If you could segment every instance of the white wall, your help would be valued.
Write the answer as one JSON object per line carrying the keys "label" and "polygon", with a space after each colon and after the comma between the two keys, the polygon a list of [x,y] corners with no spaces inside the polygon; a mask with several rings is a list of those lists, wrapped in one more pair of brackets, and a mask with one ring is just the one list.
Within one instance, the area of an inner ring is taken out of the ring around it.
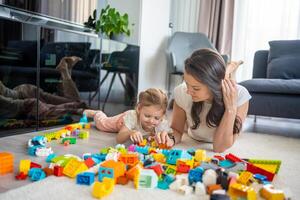
{"label": "white wall", "polygon": [[169,26],[170,8],[170,0],[141,0],[141,16],[140,20],[141,25],[140,42],[140,52],[139,75],[139,85],[138,90],[140,91],[146,89],[150,87],[156,87],[164,89],[166,88],[166,77],[167,65],[165,51],[168,39],[171,33]]}

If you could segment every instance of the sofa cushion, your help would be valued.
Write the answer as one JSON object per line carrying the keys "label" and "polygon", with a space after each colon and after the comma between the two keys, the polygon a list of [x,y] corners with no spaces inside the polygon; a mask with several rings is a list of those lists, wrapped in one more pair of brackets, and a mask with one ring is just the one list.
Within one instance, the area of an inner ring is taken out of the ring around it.
{"label": "sofa cushion", "polygon": [[300,40],[287,40],[283,41],[270,41],[269,43],[270,47],[270,51],[268,61],[267,74],[267,78],[276,79],[296,79],[300,78]]}
{"label": "sofa cushion", "polygon": [[283,94],[300,94],[300,79],[292,79],[288,80],[282,79],[252,79],[250,80],[244,81],[240,83],[238,84],[240,84],[247,88],[247,90],[251,93],[264,93]]}

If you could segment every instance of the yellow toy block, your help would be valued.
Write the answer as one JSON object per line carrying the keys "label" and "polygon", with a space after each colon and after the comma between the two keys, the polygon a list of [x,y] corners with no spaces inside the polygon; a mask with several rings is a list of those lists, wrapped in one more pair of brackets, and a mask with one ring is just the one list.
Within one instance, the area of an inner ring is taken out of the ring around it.
{"label": "yellow toy block", "polygon": [[81,162],[75,159],[71,159],[66,165],[64,168],[63,173],[64,174],[67,176],[71,177],[72,178],[76,177],[76,175],[88,169],[88,168],[84,162]]}
{"label": "yellow toy block", "polygon": [[142,146],[143,147],[147,145],[147,140],[145,139],[143,139],[143,141],[139,143],[138,142],[138,146]]}
{"label": "yellow toy block", "polygon": [[251,179],[253,178],[253,174],[252,173],[247,171],[243,171],[239,176],[239,179],[238,177],[237,182],[243,184],[243,185],[247,185],[250,184]]}
{"label": "yellow toy block", "polygon": [[13,154],[6,152],[0,152],[0,175],[13,172],[13,166],[14,158]]}
{"label": "yellow toy block", "polygon": [[232,200],[233,199],[238,199],[239,197],[246,198],[248,200],[256,200],[256,194],[254,189],[248,186],[243,185],[238,183],[233,183],[229,185],[228,195],[229,194]]}
{"label": "yellow toy block", "polygon": [[274,187],[270,184],[266,185],[262,186],[264,187],[260,190],[260,195],[267,200],[284,200],[285,198],[283,191],[281,190],[274,189]]}
{"label": "yellow toy block", "polygon": [[206,151],[204,150],[198,149],[197,151],[196,149],[195,155],[196,156],[194,156],[196,161],[201,162],[206,160]]}
{"label": "yellow toy block", "polygon": [[248,162],[252,163],[252,164],[265,170],[269,172],[277,174],[279,170],[281,165],[281,161],[279,160],[271,160],[255,159],[249,159]]}
{"label": "yellow toy block", "polygon": [[29,160],[20,160],[19,168],[19,172],[23,172],[24,174],[28,174],[29,169],[30,171],[30,167],[31,161]]}
{"label": "yellow toy block", "polygon": [[165,154],[159,153],[155,154],[152,154],[152,156],[156,162],[165,163],[166,161],[166,159],[164,155]]}
{"label": "yellow toy block", "polygon": [[135,175],[133,179],[135,189],[138,189],[139,188],[139,184],[140,178],[141,169],[137,170]]}
{"label": "yellow toy block", "polygon": [[114,186],[115,184],[114,179],[109,178],[105,177],[104,177],[102,182],[100,182],[96,181],[93,186],[92,193],[93,197],[97,198],[101,198],[110,194],[113,192]]}

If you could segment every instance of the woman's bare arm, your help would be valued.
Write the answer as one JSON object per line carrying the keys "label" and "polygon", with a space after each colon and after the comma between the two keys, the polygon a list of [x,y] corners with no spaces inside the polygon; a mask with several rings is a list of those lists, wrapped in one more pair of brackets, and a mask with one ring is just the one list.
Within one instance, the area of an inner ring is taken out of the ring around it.
{"label": "woman's bare arm", "polygon": [[178,143],[180,142],[184,131],[184,127],[186,122],[186,114],[184,110],[176,104],[175,100],[174,103],[172,117],[171,127],[173,130],[173,134],[175,138],[176,143]]}

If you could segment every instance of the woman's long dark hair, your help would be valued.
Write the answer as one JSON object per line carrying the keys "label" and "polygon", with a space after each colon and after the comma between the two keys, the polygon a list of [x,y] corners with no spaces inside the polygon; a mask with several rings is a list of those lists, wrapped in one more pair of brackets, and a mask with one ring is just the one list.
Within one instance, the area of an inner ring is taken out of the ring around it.
{"label": "woman's long dark hair", "polygon": [[[219,125],[225,110],[225,104],[224,106],[221,84],[222,79],[224,79],[225,75],[225,63],[222,57],[216,52],[212,50],[208,49],[201,49],[195,51],[189,58],[185,60],[185,71],[194,78],[207,86],[211,92],[213,96],[212,106],[208,113],[206,117],[206,123],[208,127],[218,127]],[[202,110],[204,102],[193,102],[191,111],[191,115],[193,120],[193,124],[192,129],[197,129],[201,121],[200,114]],[[240,132],[242,124],[241,119],[237,116],[236,116],[233,129],[233,133],[236,134]]]}

